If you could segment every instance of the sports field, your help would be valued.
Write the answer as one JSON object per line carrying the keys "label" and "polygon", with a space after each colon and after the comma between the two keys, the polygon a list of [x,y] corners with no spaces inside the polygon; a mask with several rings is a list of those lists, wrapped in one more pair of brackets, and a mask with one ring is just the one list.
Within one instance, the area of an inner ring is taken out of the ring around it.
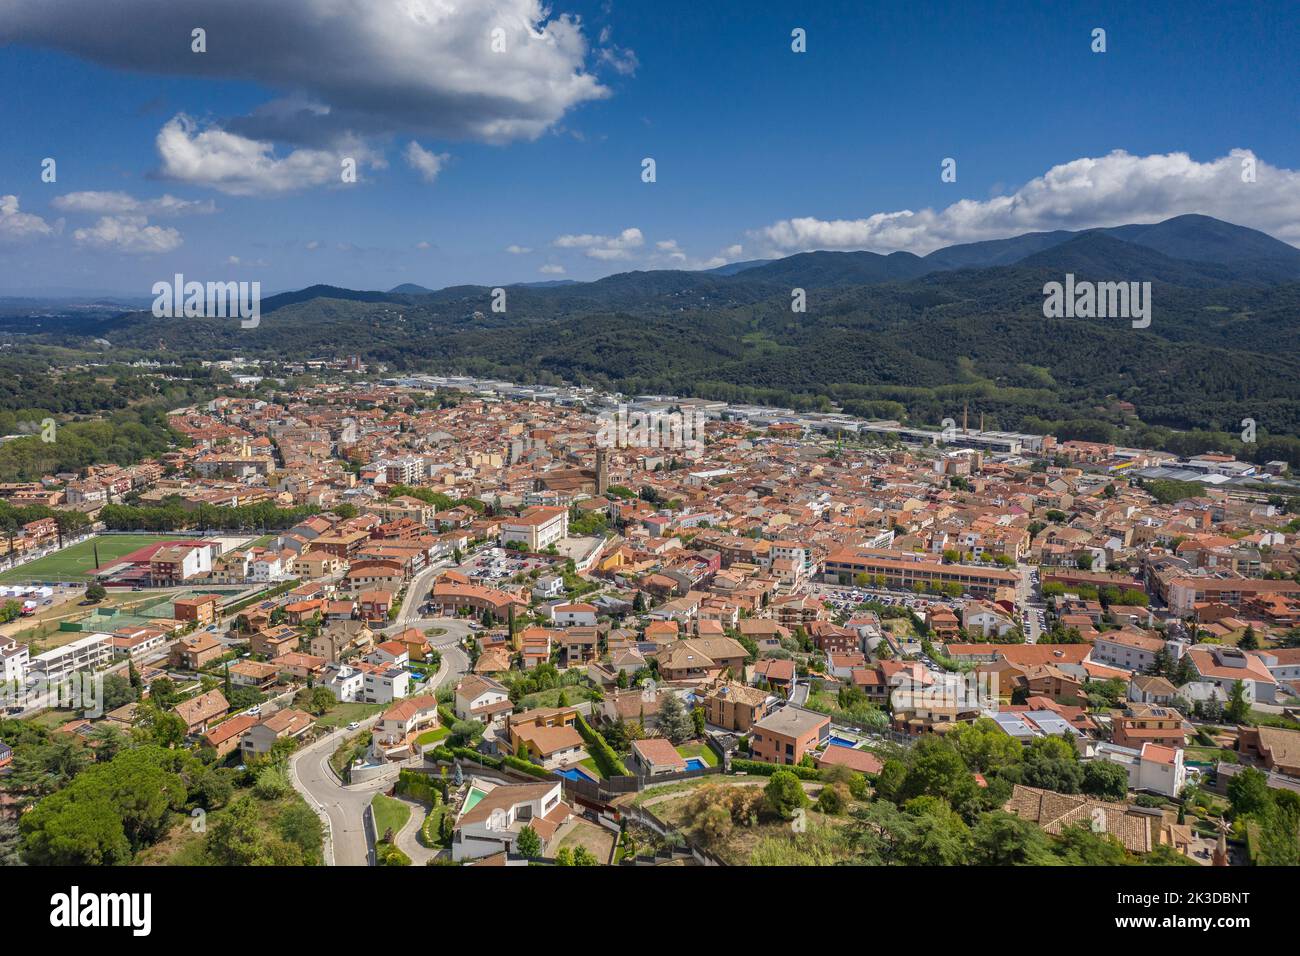
{"label": "sports field", "polygon": [[22,583],[30,581],[61,581],[84,580],[95,566],[94,551],[97,546],[101,565],[109,564],[116,559],[156,542],[185,537],[180,535],[123,534],[119,535],[101,535],[0,574],[0,583]]}

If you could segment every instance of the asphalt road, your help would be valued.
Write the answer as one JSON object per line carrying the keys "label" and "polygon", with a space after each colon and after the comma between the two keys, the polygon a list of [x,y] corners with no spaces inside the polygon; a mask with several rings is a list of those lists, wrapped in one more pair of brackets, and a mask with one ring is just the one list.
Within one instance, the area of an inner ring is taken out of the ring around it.
{"label": "asphalt road", "polygon": [[[327,865],[352,866],[368,866],[369,849],[364,827],[364,813],[375,793],[387,790],[393,779],[387,777],[352,786],[342,786],[329,764],[329,759],[349,732],[341,729],[297,752],[290,761],[290,775],[294,786],[317,812],[329,820],[325,841],[325,861]],[[431,643],[442,655],[443,665],[438,675],[423,690],[431,693],[446,683],[454,683],[468,670],[468,658],[458,644],[470,632],[467,623],[449,618],[420,619],[416,613],[408,619],[401,618],[392,626],[399,629],[409,626],[439,626],[447,632],[431,639]],[[360,723],[367,730],[378,721],[378,714]]]}

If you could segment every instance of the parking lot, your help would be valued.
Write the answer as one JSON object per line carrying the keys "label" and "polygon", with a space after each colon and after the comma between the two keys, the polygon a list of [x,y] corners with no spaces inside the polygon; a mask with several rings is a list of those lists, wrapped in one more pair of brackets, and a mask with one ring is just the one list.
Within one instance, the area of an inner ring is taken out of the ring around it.
{"label": "parking lot", "polygon": [[523,556],[507,549],[494,547],[482,550],[469,557],[457,569],[473,580],[487,583],[507,581],[520,573],[527,574],[535,570],[545,573],[552,567],[552,562],[542,559]]}

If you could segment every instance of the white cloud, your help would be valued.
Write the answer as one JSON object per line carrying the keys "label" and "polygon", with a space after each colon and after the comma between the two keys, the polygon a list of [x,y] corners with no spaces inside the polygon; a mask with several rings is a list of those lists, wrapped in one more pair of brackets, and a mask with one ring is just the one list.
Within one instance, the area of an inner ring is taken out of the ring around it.
{"label": "white cloud", "polygon": [[644,238],[639,228],[631,227],[623,230],[617,237],[591,234],[568,234],[557,237],[552,244],[560,248],[582,248],[587,256],[604,261],[629,259],[632,251],[643,246]]}
{"label": "white cloud", "polygon": [[[218,124],[253,139],[323,146],[347,131],[362,136],[400,132],[501,142],[538,137],[580,103],[608,96],[608,90],[586,68],[589,46],[578,17],[552,13],[542,0],[274,0],[228,0],[203,6],[202,26],[207,30],[207,53],[191,53],[189,35],[196,23],[192,4],[152,0],[115,0],[108,17],[102,0],[7,0],[0,26],[0,45],[13,42],[57,49],[108,66],[140,72],[236,79],[280,91],[284,97],[233,123]],[[492,30],[504,30],[505,52],[492,51]],[[625,67],[627,51],[616,51]]]}
{"label": "white cloud", "polygon": [[100,218],[93,227],[77,229],[73,232],[73,238],[78,244],[94,248],[137,254],[165,253],[173,251],[184,243],[181,235],[175,228],[150,225],[144,216],[105,216]]}
{"label": "white cloud", "polygon": [[[865,218],[824,220],[812,216],[781,220],[751,234],[774,255],[813,249],[863,249],[881,252],[902,250],[923,254],[948,245],[1007,237],[1033,231],[1072,230],[1159,221],[1182,214],[1200,213],[1255,228],[1294,244],[1300,244],[1300,172],[1275,167],[1256,159],[1250,150],[1234,149],[1224,156],[1202,164],[1181,153],[1135,156],[1119,149],[1099,158],[1081,158],[1052,168],[1013,193],[981,201],[965,199],[939,210],[879,212]],[[1242,182],[1243,161],[1256,160],[1256,182]]]}
{"label": "white cloud", "polygon": [[128,214],[165,217],[192,214],[210,214],[217,210],[212,200],[195,201],[185,200],[166,194],[155,199],[140,199],[121,191],[80,191],[66,194],[55,198],[51,205],[64,212],[109,215],[119,215]]}
{"label": "white cloud", "polygon": [[256,141],[217,127],[202,129],[188,116],[179,113],[160,130],[155,143],[162,162],[162,176],[240,196],[286,193],[308,187],[342,182],[344,159],[353,159],[359,171],[361,165],[378,166],[369,148],[358,142],[346,144],[338,150],[297,149],[282,157],[276,157],[273,143]]}
{"label": "white cloud", "polygon": [[423,180],[428,183],[433,183],[450,157],[449,153],[436,154],[423,148],[416,141],[411,141],[406,148],[404,155],[409,166],[418,172]]}
{"label": "white cloud", "polygon": [[427,241],[421,240],[415,244],[415,248],[421,251],[425,251],[432,248],[432,244]]}
{"label": "white cloud", "polygon": [[38,215],[21,212],[19,206],[19,197],[15,195],[0,195],[0,240],[9,241],[17,241],[48,236],[57,230]]}
{"label": "white cloud", "polygon": [[309,251],[315,251],[321,248],[322,243],[318,240],[310,240],[305,244],[305,248]]}
{"label": "white cloud", "polygon": [[546,264],[539,267],[538,272],[543,274],[552,275],[563,275],[566,271],[563,265],[556,264]]}
{"label": "white cloud", "polygon": [[531,253],[532,251],[531,247],[526,247],[516,244],[512,244],[506,247],[505,251],[514,255],[519,255]]}

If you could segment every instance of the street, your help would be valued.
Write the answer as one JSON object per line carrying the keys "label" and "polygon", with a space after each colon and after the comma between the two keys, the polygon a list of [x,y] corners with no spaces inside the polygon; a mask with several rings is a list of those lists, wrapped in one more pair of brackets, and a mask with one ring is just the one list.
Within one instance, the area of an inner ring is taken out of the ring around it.
{"label": "street", "polygon": [[[297,752],[290,760],[290,775],[293,785],[319,814],[323,813],[327,821],[324,852],[326,865],[363,866],[368,864],[369,849],[364,827],[364,813],[375,793],[386,790],[392,785],[392,777],[386,777],[353,786],[342,786],[329,764],[330,758],[349,731],[341,729]],[[407,607],[418,608],[418,602],[408,601],[397,621],[388,630],[413,626],[442,627],[446,632],[429,640],[441,655],[443,663],[439,673],[420,691],[432,693],[445,684],[454,683],[468,670],[468,658],[459,646],[462,638],[471,633],[467,623],[450,618],[420,619],[417,612],[409,618],[405,614]],[[363,729],[369,729],[379,720],[379,714],[360,722]],[[408,593],[414,593],[418,578]]]}

